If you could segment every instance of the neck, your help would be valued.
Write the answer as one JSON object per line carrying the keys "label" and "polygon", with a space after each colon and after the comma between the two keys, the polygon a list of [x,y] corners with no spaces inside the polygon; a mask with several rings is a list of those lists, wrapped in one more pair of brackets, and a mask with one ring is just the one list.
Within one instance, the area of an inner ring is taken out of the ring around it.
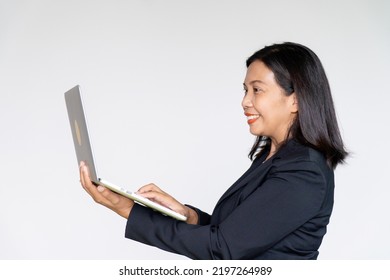
{"label": "neck", "polygon": [[275,150],[273,151],[271,146],[271,149],[269,153],[264,161],[265,162],[266,161],[270,158],[275,154],[277,150]]}
{"label": "neck", "polygon": [[268,160],[270,158],[278,151],[280,147],[284,142],[285,141],[276,141],[276,139],[273,139],[271,138],[270,150],[265,160],[264,161]]}

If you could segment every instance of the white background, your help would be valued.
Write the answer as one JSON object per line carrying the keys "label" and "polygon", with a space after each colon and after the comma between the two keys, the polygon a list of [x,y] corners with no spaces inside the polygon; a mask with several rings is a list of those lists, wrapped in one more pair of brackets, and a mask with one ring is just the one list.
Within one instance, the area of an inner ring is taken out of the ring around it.
{"label": "white background", "polygon": [[186,259],[124,238],[125,220],[92,201],[79,185],[77,165],[63,95],[65,91],[77,84],[81,85],[84,94],[91,132],[100,172],[111,181],[134,190],[152,181],[183,202],[195,205],[210,213],[221,194],[251,165],[247,155],[253,142],[240,106],[246,59],[255,51],[272,43],[288,41],[298,42],[312,48],[322,60],[332,87],[340,127],[347,147],[352,153],[347,164],[336,169],[336,188],[334,212],[320,251],[320,259],[390,259],[390,203],[388,149],[389,124],[390,2],[385,0],[305,1],[247,1],[114,0],[106,1],[0,0],[0,246],[0,259]]}

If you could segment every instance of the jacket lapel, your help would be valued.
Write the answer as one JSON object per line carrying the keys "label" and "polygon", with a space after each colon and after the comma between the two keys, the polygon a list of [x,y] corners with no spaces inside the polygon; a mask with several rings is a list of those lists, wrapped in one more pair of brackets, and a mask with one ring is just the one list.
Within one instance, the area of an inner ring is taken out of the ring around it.
{"label": "jacket lapel", "polygon": [[267,175],[268,174],[268,170],[272,167],[271,160],[262,163],[263,158],[258,160],[261,162],[254,162],[250,169],[245,173],[225,192],[218,202],[216,206],[216,208],[226,199],[228,198],[243,187],[250,181],[261,181],[263,177]]}

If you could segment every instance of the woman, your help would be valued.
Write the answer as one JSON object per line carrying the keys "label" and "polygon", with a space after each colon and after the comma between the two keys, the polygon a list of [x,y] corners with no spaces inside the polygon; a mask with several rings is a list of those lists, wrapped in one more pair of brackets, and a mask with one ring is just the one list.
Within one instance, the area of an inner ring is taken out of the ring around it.
{"label": "woman", "polygon": [[328,81],[320,61],[316,55],[307,47],[293,43],[283,43],[266,47],[253,54],[247,61],[247,71],[244,83],[245,93],[242,104],[251,133],[258,137],[248,156],[254,161],[249,169],[220,199],[211,216],[194,207],[182,204],[153,184],[146,185],[139,190],[140,194],[188,217],[187,222],[180,222],[133,203],[134,202],[101,186],[96,188],[89,179],[87,167],[82,162],[80,168],[81,182],[86,191],[99,203],[111,209],[128,220],[125,237],[195,259],[316,259],[332,211],[334,191],[334,170],[347,156],[339,131]]}

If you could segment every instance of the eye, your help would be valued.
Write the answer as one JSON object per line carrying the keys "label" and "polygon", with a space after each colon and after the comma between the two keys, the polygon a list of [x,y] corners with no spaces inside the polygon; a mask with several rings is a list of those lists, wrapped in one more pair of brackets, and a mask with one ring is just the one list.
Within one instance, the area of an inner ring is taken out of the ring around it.
{"label": "eye", "polygon": [[244,91],[244,95],[247,95],[248,91],[248,90],[249,89],[245,88],[242,90]]}
{"label": "eye", "polygon": [[260,93],[264,91],[260,88],[256,87],[253,88],[254,92],[255,93],[257,94]]}

